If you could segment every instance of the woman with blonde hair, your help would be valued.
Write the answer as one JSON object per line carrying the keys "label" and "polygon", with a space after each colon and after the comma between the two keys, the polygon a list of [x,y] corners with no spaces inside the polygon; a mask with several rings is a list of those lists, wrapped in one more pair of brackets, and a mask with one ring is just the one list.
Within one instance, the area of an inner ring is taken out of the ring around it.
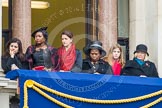
{"label": "woman with blonde hair", "polygon": [[146,60],[146,57],[150,55],[149,54],[147,50],[147,46],[143,44],[140,44],[136,46],[136,50],[134,52],[134,56],[133,60],[128,60],[123,68],[121,72],[121,75],[133,76],[148,77],[159,77],[157,70],[157,69],[154,63],[148,60]]}
{"label": "woman with blonde hair", "polygon": [[113,73],[115,75],[120,75],[121,71],[121,70],[124,66],[125,62],[123,55],[123,51],[120,45],[118,44],[116,44],[112,45],[112,46],[109,51],[108,56],[103,59],[108,62],[112,67]]}

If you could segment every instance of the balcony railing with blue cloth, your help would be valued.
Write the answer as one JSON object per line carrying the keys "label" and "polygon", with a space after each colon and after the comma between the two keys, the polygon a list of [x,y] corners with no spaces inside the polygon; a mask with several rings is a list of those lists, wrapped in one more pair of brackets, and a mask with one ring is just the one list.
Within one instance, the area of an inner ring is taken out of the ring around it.
{"label": "balcony railing with blue cloth", "polygon": [[20,104],[21,108],[58,108],[62,107],[89,108],[108,108],[106,107],[113,108],[138,108],[140,107],[145,108],[149,107],[158,108],[162,107],[161,99],[162,93],[162,79],[160,78],[137,77],[131,76],[116,76],[110,75],[90,74],[82,73],[60,72],[48,72],[44,71],[22,70],[15,70],[9,72],[5,77],[15,80],[13,79],[19,78],[20,94]]}

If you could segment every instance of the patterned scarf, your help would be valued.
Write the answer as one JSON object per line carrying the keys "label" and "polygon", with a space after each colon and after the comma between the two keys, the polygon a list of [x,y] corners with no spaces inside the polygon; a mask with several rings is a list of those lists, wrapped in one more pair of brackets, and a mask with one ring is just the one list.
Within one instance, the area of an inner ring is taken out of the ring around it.
{"label": "patterned scarf", "polygon": [[76,51],[75,46],[73,43],[67,51],[66,50],[64,46],[63,45],[60,49],[59,47],[58,53],[59,57],[60,70],[69,71],[71,70],[75,62],[76,58]]}

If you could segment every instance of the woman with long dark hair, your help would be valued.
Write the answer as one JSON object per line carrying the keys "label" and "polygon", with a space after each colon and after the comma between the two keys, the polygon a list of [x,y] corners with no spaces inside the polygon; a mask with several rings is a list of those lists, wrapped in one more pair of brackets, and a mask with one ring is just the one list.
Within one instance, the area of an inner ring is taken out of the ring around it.
{"label": "woman with long dark hair", "polygon": [[2,67],[4,71],[5,74],[9,71],[17,69],[26,69],[28,68],[28,64],[26,60],[25,61],[25,56],[23,52],[22,45],[22,44],[20,40],[16,38],[13,38],[7,42],[4,55],[2,57]]}

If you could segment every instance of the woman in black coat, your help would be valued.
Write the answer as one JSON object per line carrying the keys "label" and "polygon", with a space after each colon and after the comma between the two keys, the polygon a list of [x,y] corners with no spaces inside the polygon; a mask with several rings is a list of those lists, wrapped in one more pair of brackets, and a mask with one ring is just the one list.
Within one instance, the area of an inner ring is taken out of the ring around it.
{"label": "woman in black coat", "polygon": [[89,46],[84,48],[84,52],[88,57],[88,58],[83,60],[82,71],[83,72],[94,74],[112,74],[112,69],[110,65],[102,59],[100,59],[106,55],[106,53],[102,48],[102,43],[99,41],[95,41]]}
{"label": "woman in black coat", "polygon": [[23,54],[22,45],[21,41],[20,40],[16,38],[12,38],[11,41],[10,39],[6,45],[5,52],[3,56],[2,57],[2,67],[4,71],[5,74],[9,71],[17,69],[28,69],[28,63],[25,59],[25,55]]}
{"label": "woman in black coat", "polygon": [[150,56],[149,55],[147,51],[147,46],[143,44],[141,44],[136,47],[136,51],[134,52],[134,56],[135,55],[133,60],[131,60],[127,61],[123,69],[122,70],[121,74],[124,75],[134,76],[147,77],[159,77],[158,74],[156,67],[154,63],[149,61],[145,61],[146,56]]}

